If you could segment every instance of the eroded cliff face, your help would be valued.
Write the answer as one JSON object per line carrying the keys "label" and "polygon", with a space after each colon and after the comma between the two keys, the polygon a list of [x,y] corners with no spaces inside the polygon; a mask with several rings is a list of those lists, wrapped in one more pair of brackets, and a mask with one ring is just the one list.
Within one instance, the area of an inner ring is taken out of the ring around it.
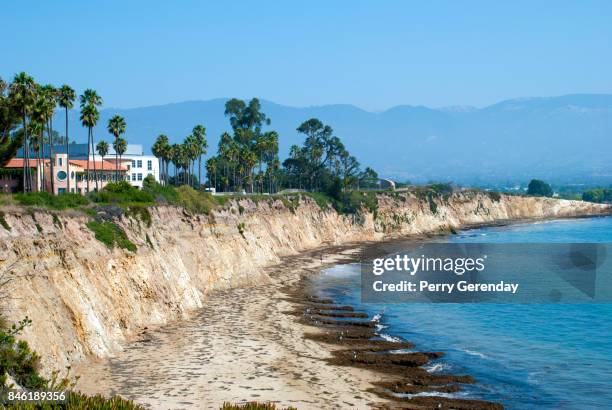
{"label": "eroded cliff face", "polygon": [[163,206],[150,208],[151,224],[123,215],[118,222],[138,248],[136,252],[108,248],[96,239],[86,224],[90,218],[78,212],[33,211],[19,208],[4,209],[4,218],[10,229],[0,226],[0,271],[10,271],[10,297],[2,302],[9,320],[16,321],[28,315],[34,322],[23,336],[42,357],[45,370],[58,369],[87,357],[105,357],[120,349],[143,327],[159,325],[187,317],[201,307],[206,294],[213,289],[260,283],[266,279],[265,267],[278,262],[282,256],[323,245],[365,240],[378,240],[387,236],[446,231],[470,225],[510,219],[566,217],[607,214],[611,209],[607,206],[574,201],[503,196],[497,201],[488,195],[469,192],[431,199],[405,195],[380,196],[378,211],[356,216],[341,216],[331,209],[321,209],[312,199],[304,198],[296,209],[287,209],[281,200],[232,202],[208,215],[190,215],[180,208]]}

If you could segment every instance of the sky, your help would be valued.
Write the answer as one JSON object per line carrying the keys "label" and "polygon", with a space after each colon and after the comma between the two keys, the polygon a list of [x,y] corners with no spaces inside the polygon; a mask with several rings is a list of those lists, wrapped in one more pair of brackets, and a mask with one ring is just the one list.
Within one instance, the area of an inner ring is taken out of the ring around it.
{"label": "sky", "polygon": [[18,71],[27,71],[40,83],[69,84],[78,91],[94,87],[103,98],[105,107],[127,108],[224,97],[249,98],[255,96],[281,104],[296,106],[352,104],[371,111],[381,111],[397,105],[423,105],[431,107],[470,105],[481,107],[511,98],[586,93],[612,93],[612,1],[433,1],[370,1],[348,0],[320,1],[180,1],[23,1],[3,1],[0,29],[0,76],[8,80]]}

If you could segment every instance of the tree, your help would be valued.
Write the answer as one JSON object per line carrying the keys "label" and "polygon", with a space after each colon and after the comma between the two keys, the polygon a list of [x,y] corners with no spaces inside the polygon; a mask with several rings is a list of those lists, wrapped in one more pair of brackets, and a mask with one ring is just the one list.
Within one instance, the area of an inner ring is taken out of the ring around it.
{"label": "tree", "polygon": [[[95,90],[90,89],[86,89],[80,97],[81,119],[82,125],[88,128],[88,147],[87,170],[87,190],[89,193],[90,187],[90,157],[93,153],[93,159],[94,175],[96,172],[94,144],[93,130],[99,119],[99,113],[97,107],[102,106],[102,100]],[[96,178],[96,189],[98,189],[98,182]]]}
{"label": "tree", "polygon": [[527,195],[537,196],[552,197],[553,195],[553,191],[550,185],[545,182],[541,180],[536,179],[532,179],[528,186]]}
{"label": "tree", "polygon": [[[107,127],[108,132],[113,135],[116,142],[122,134],[126,132],[126,123],[123,117],[118,115],[114,115],[113,117],[109,119]],[[115,180],[118,180],[119,173],[118,172],[119,163],[118,158],[118,154],[115,150]]]}
{"label": "tree", "polygon": [[96,149],[98,153],[101,157],[102,169],[102,175],[104,175],[104,158],[108,153],[109,149],[109,145],[106,141],[101,141],[96,145]]}
{"label": "tree", "polygon": [[7,94],[10,86],[0,77],[0,167],[2,167],[11,159],[15,156],[19,148],[23,143],[23,133],[15,132],[20,122],[20,113]]}
{"label": "tree", "polygon": [[193,128],[192,133],[194,140],[194,147],[197,154],[198,160],[198,181],[201,185],[201,165],[202,155],[205,155],[207,151],[208,145],[206,138],[206,128],[201,125],[197,125]]}
{"label": "tree", "polygon": [[65,110],[65,138],[66,160],[66,164],[68,177],[67,182],[67,192],[71,192],[70,182],[71,178],[70,179],[69,146],[69,135],[68,114],[68,110],[73,108],[76,97],[75,91],[69,86],[64,84],[60,88],[58,94],[58,102],[59,106]]}
{"label": "tree", "polygon": [[[40,103],[40,121],[44,124],[46,124],[47,135],[49,144],[50,168],[50,190],[53,195],[55,192],[55,181],[54,162],[53,158],[54,154],[53,133],[52,121],[57,102],[57,90],[51,85],[47,85],[39,87],[38,96],[39,96],[38,100]],[[41,137],[40,147],[41,146],[43,161],[44,159],[44,142]]]}
{"label": "tree", "polygon": [[127,142],[124,138],[120,137],[113,142],[113,147],[116,153],[118,154],[119,158],[119,162],[121,162],[122,156],[126,151],[127,149]]}
{"label": "tree", "polygon": [[167,152],[169,145],[168,138],[165,134],[160,134],[157,138],[155,142],[152,147],[152,152],[155,157],[160,161],[160,176],[162,181],[167,182],[165,175],[165,164]]}
{"label": "tree", "polygon": [[32,192],[32,179],[29,161],[30,148],[29,143],[29,137],[27,125],[27,120],[32,108],[36,93],[36,85],[33,78],[24,72],[21,72],[15,76],[10,88],[9,97],[14,105],[19,111],[21,115],[23,132],[23,150],[24,154],[23,171],[23,192]]}

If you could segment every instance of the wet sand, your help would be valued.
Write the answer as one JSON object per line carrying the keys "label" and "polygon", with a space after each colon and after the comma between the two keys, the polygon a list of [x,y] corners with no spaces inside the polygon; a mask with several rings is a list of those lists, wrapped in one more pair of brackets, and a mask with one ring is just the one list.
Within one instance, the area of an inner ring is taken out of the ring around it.
{"label": "wet sand", "polygon": [[307,278],[319,273],[322,268],[336,264],[355,260],[363,246],[378,247],[383,254],[400,245],[401,241],[375,244],[356,244],[315,250],[285,258],[282,263],[268,269],[270,280],[258,286],[210,293],[204,308],[192,319],[153,330],[144,330],[135,342],[111,359],[84,364],[76,368],[76,374],[82,375],[77,388],[86,393],[117,394],[154,409],[218,409],[224,402],[241,403],[249,401],[273,402],[281,406],[293,406],[299,409],[394,408],[419,409],[442,408],[473,409],[500,409],[501,405],[478,401],[428,397],[398,398],[396,394],[437,393],[451,393],[460,390],[461,383],[472,383],[472,378],[466,375],[432,376],[419,366],[444,354],[440,352],[413,352],[402,354],[389,354],[388,350],[411,348],[410,342],[385,342],[376,338],[374,323],[362,313],[349,306],[337,306],[334,301],[318,299],[310,295]]}

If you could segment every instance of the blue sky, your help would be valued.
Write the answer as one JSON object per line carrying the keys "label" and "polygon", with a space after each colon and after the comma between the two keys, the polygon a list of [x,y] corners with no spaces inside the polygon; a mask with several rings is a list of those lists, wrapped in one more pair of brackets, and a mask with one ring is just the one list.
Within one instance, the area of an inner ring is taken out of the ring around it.
{"label": "blue sky", "polygon": [[9,78],[17,71],[26,70],[40,82],[69,83],[79,91],[90,86],[103,96],[106,107],[132,107],[220,97],[259,97],[283,104],[298,106],[350,103],[372,111],[403,104],[432,106],[465,105],[484,106],[508,98],[558,95],[572,93],[612,93],[612,2],[608,1],[313,1],[178,1],[109,1],[101,2],[65,1],[6,1],[2,6],[0,77]]}

